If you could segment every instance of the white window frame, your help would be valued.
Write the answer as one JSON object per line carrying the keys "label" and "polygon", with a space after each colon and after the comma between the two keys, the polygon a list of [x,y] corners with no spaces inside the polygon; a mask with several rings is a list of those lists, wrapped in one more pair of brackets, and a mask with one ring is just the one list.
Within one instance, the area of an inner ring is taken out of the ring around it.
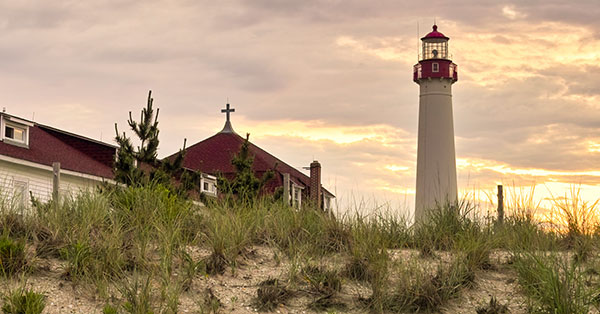
{"label": "white window frame", "polygon": [[[201,191],[205,193],[210,194],[214,196],[217,196],[217,190],[216,185],[217,181],[216,177],[211,175],[203,174],[201,178],[200,183]],[[205,189],[203,185],[208,184],[208,189]]]}
{"label": "white window frame", "polygon": [[[17,202],[14,204],[22,206],[23,208],[27,208],[29,203],[29,183],[27,179],[23,178],[13,178],[13,196]],[[21,198],[17,201],[17,197]]]}
{"label": "white window frame", "polygon": [[[33,126],[33,124],[23,120],[16,118],[8,116],[2,116],[0,123],[0,135],[3,142],[7,143],[28,148],[29,146],[29,128]],[[16,139],[7,137],[6,130],[7,126],[9,128],[18,129],[23,132],[23,139]]]}
{"label": "white window frame", "polygon": [[291,193],[292,195],[291,199],[292,203],[292,206],[298,209],[301,209],[302,205],[302,193],[303,187],[300,186],[292,183]]}
{"label": "white window frame", "polygon": [[439,63],[432,63],[432,72],[437,73],[439,72]]}

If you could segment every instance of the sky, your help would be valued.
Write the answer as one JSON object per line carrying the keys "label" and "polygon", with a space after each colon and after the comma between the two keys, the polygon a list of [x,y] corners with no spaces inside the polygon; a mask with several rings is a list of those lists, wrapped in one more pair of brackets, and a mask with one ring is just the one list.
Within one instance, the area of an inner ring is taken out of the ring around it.
{"label": "sky", "polygon": [[410,210],[414,204],[418,110],[418,87],[412,80],[412,66],[417,62],[419,39],[430,31],[435,19],[440,31],[450,38],[449,51],[458,67],[459,81],[452,87],[459,189],[469,197],[491,194],[497,184],[534,187],[543,197],[561,195],[576,184],[588,201],[600,197],[600,4],[597,0],[492,1],[486,0],[426,1],[383,0],[379,1],[303,0],[204,1],[200,0],[10,1],[0,0],[0,104],[8,113],[113,144],[115,122],[124,131],[129,110],[137,118],[150,89],[153,93],[155,106],[160,108],[160,156],[168,156],[181,148],[185,137],[189,146],[210,136],[222,129],[225,117],[220,111],[228,101],[236,111],[232,115],[233,128],[240,134],[250,133],[251,141],[298,169],[317,159],[323,165],[323,184],[337,195],[342,208],[388,206],[396,210]]}

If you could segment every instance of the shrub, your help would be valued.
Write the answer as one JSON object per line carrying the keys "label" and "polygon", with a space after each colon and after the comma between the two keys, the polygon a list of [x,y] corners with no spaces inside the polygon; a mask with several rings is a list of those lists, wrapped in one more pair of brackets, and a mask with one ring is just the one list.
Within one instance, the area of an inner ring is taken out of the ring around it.
{"label": "shrub", "polygon": [[25,290],[23,287],[13,291],[4,297],[4,304],[2,307],[2,312],[9,314],[37,314],[41,313],[45,307],[45,301],[46,297],[43,295],[35,292],[31,290]]}

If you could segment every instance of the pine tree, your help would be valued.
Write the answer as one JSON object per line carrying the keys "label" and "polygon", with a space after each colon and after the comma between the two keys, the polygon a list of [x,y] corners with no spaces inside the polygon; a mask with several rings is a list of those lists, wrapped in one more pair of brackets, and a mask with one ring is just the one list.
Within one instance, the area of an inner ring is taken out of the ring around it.
{"label": "pine tree", "polygon": [[245,140],[242,144],[238,153],[232,158],[231,163],[235,170],[235,176],[231,181],[221,175],[218,178],[218,190],[222,193],[233,195],[238,202],[250,205],[252,205],[259,195],[266,183],[274,177],[274,171],[270,170],[264,173],[261,179],[256,177],[252,168],[253,167],[254,157],[250,152],[249,147],[249,133],[248,133]]}
{"label": "pine tree", "polygon": [[[158,120],[159,108],[154,115],[152,92],[149,90],[146,107],[142,109],[139,122],[134,121],[130,111],[129,116],[128,125],[140,141],[140,145],[135,150],[130,138],[124,132],[120,135],[116,122],[115,124],[116,138],[115,139],[119,146],[114,172],[116,181],[128,185],[145,184],[151,181],[155,181],[165,184],[170,185],[173,178],[181,175],[183,171],[182,166],[183,158],[185,154],[185,139],[184,146],[173,160],[157,160],[157,153],[159,142],[159,137]],[[182,195],[184,191],[175,191]]]}

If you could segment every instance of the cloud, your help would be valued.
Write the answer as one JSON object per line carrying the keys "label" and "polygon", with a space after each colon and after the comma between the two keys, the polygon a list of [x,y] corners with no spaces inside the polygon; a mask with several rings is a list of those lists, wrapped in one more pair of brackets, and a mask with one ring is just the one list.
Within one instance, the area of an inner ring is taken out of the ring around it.
{"label": "cloud", "polygon": [[[153,89],[156,105],[161,108],[161,155],[176,151],[186,137],[190,143],[204,139],[220,129],[224,120],[219,111],[228,100],[237,110],[233,117],[234,128],[242,133],[249,131],[257,143],[293,165],[306,165],[314,155],[324,166],[324,174],[341,190],[392,198],[414,193],[418,103],[418,87],[412,80],[412,65],[417,62],[418,38],[428,31],[435,17],[441,31],[450,37],[450,49],[459,70],[459,82],[453,86],[457,156],[468,163],[460,169],[461,187],[478,182],[483,185],[502,180],[582,180],[589,184],[600,183],[595,173],[599,161],[597,145],[600,141],[599,89],[600,9],[596,0],[579,0],[571,4],[560,0],[507,2],[460,0],[451,2],[436,0],[426,3],[386,0],[376,2],[311,0],[303,1],[154,1],[112,0],[100,2],[59,1],[47,4],[30,1],[0,3],[0,95],[9,112],[28,118],[34,114],[38,121],[96,138],[113,138],[115,121],[124,128],[128,111],[138,112],[143,107],[147,90]],[[546,176],[521,171],[528,169],[540,169]]]}

